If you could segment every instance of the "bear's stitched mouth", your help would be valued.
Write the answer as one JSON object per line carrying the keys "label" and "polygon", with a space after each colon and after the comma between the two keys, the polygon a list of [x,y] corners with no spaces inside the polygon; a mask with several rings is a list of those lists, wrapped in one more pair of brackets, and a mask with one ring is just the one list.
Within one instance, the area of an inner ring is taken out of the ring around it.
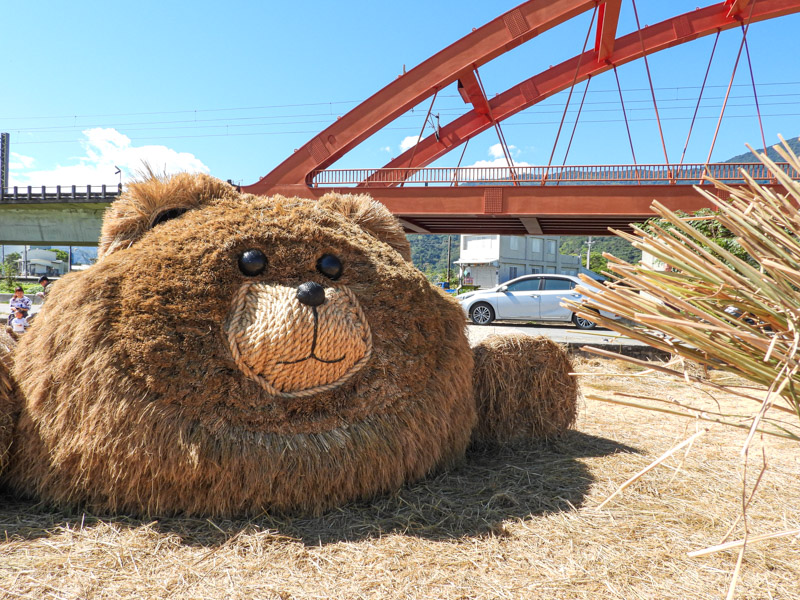
{"label": "bear's stitched mouth", "polygon": [[322,363],[329,364],[340,362],[345,359],[346,355],[342,355],[339,359],[326,360],[315,355],[318,333],[318,320],[319,318],[316,306],[310,307],[313,312],[314,320],[314,329],[311,349],[310,354],[306,357],[301,359],[290,361],[278,361],[278,364],[283,364],[288,365],[300,363],[310,359],[316,360]]}
{"label": "bear's stitched mouth", "polygon": [[326,288],[324,302],[316,306],[309,306],[297,300],[297,288],[260,282],[248,282],[243,284],[236,296],[224,325],[224,329],[234,361],[241,372],[270,393],[282,397],[303,397],[338,387],[364,366],[371,355],[372,345],[371,331],[356,296],[346,286]]}

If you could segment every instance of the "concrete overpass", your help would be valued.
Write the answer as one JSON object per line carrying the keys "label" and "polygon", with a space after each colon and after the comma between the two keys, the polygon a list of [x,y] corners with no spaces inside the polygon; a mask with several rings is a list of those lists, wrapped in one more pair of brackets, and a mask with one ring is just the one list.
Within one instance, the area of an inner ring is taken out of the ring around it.
{"label": "concrete overpass", "polygon": [[0,244],[28,245],[96,245],[99,239],[103,213],[108,205],[121,193],[121,185],[104,186],[78,186],[34,187],[0,189]]}

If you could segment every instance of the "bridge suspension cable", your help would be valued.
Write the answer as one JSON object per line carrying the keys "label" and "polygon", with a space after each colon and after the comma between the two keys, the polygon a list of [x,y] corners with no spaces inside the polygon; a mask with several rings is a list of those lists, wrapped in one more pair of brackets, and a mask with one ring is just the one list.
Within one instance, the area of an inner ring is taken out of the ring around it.
{"label": "bridge suspension cable", "polygon": [[[632,155],[633,162],[636,167],[637,161],[635,153],[634,146],[627,116],[622,92],[617,71],[616,64],[613,69],[618,89],[621,106]],[[637,183],[640,183],[638,177],[637,178]]]}
{"label": "bridge suspension cable", "polygon": [[[552,164],[553,159],[560,136],[570,103],[573,92],[580,72],[580,68],[593,27],[598,10],[598,5],[595,6],[588,29],[578,61],[576,66],[575,73],[565,104],[564,109],[547,165],[547,172]],[[541,185],[545,185],[544,179]],[[587,89],[588,87],[588,79],[587,81]],[[585,90],[584,92],[584,100],[585,98]],[[577,126],[577,117],[576,124]],[[571,137],[570,144],[572,139]],[[573,133],[574,136],[574,128]]]}
{"label": "bridge suspension cable", "polygon": [[759,106],[758,97],[749,50],[749,45],[745,36],[744,39],[745,51],[748,63],[749,71],[753,90],[753,94],[759,125],[764,151],[766,152],[767,148],[762,120]]}
{"label": "bridge suspension cable", "polygon": [[416,152],[417,147],[422,138],[425,128],[427,125],[436,99],[438,94],[438,89],[433,93],[432,99],[416,142],[414,146],[414,151],[413,151],[409,160],[409,168],[413,165],[414,156]]}
{"label": "bridge suspension cable", "polygon": [[[494,126],[499,139],[500,144],[506,160],[512,180],[515,186],[519,185],[513,165],[508,146],[499,123],[493,116],[490,103],[486,102],[486,106],[488,111],[488,117]],[[485,101],[487,98],[486,92],[482,81],[477,66],[473,69],[480,88],[480,91]]]}
{"label": "bridge suspension cable", "polygon": [[649,85],[654,107],[655,114],[665,159],[665,165],[670,163],[668,156],[660,118],[651,76],[647,54],[641,29],[635,0],[631,0],[637,27],[637,31],[641,47]]}
{"label": "bridge suspension cable", "polygon": [[691,135],[697,116],[708,77],[715,52],[721,31],[717,31],[711,53],[705,75],[702,83],[693,115],[688,131],[686,140],[679,164],[682,165],[684,161],[685,156],[689,143]]}
{"label": "bridge suspension cable", "polygon": [[752,14],[756,4],[756,0],[751,3],[750,14],[747,20],[747,24],[742,23],[742,39],[733,68],[731,78],[724,99],[707,158],[705,162],[710,163],[713,151],[727,103],[739,63],[749,27],[751,23]]}
{"label": "bridge suspension cable", "polygon": [[578,110],[575,121],[573,125],[573,129],[562,161],[562,166],[566,165],[567,158],[571,147],[584,104],[586,97],[590,81],[591,81],[591,76],[587,79],[586,83],[581,101]]}

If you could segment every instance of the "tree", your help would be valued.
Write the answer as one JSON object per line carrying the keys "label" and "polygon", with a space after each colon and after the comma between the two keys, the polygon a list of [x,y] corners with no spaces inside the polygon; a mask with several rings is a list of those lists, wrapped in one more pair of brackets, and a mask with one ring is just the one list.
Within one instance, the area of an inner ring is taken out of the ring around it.
{"label": "tree", "polygon": [[590,255],[589,269],[594,272],[600,274],[604,271],[608,271],[608,260],[599,253],[592,252]]}
{"label": "tree", "polygon": [[[696,211],[691,215],[682,211],[675,211],[675,216],[679,217],[700,233],[707,239],[738,258],[756,267],[757,262],[746,252],[734,234],[721,223],[719,219],[720,212],[706,208]],[[667,231],[676,230],[675,225],[664,218],[655,217],[650,219],[640,226],[644,231],[655,235],[660,230]],[[705,250],[709,250],[709,245],[700,242],[700,246]]]}
{"label": "tree", "polygon": [[21,260],[21,255],[17,252],[13,252],[6,255],[4,261],[6,265],[12,265],[15,270],[17,267],[17,261]]}
{"label": "tree", "polygon": [[57,254],[57,259],[62,261],[66,263],[69,261],[69,256],[68,252],[65,251],[60,249],[50,249]]}
{"label": "tree", "polygon": [[15,279],[19,273],[17,262],[21,257],[20,253],[14,252],[5,256],[5,260],[2,266],[2,276],[7,288],[13,289]]}

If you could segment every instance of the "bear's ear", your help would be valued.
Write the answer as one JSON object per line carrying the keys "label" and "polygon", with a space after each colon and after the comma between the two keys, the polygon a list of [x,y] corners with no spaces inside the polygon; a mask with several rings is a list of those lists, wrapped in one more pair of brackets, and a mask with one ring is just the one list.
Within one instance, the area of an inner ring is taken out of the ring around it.
{"label": "bear's ear", "polygon": [[411,254],[410,245],[398,220],[383,204],[366,195],[342,195],[334,193],[328,193],[321,197],[319,202],[322,207],[341,214],[364,229],[369,234],[393,247],[406,261],[411,262]]}
{"label": "bear's ear", "polygon": [[233,196],[239,194],[234,187],[208,175],[183,173],[170,176],[156,174],[146,165],[141,179],[129,184],[124,193],[105,211],[98,251],[98,260],[117,251],[128,247],[142,237],[147,231],[170,219],[178,217],[187,211],[198,207],[214,199]]}

